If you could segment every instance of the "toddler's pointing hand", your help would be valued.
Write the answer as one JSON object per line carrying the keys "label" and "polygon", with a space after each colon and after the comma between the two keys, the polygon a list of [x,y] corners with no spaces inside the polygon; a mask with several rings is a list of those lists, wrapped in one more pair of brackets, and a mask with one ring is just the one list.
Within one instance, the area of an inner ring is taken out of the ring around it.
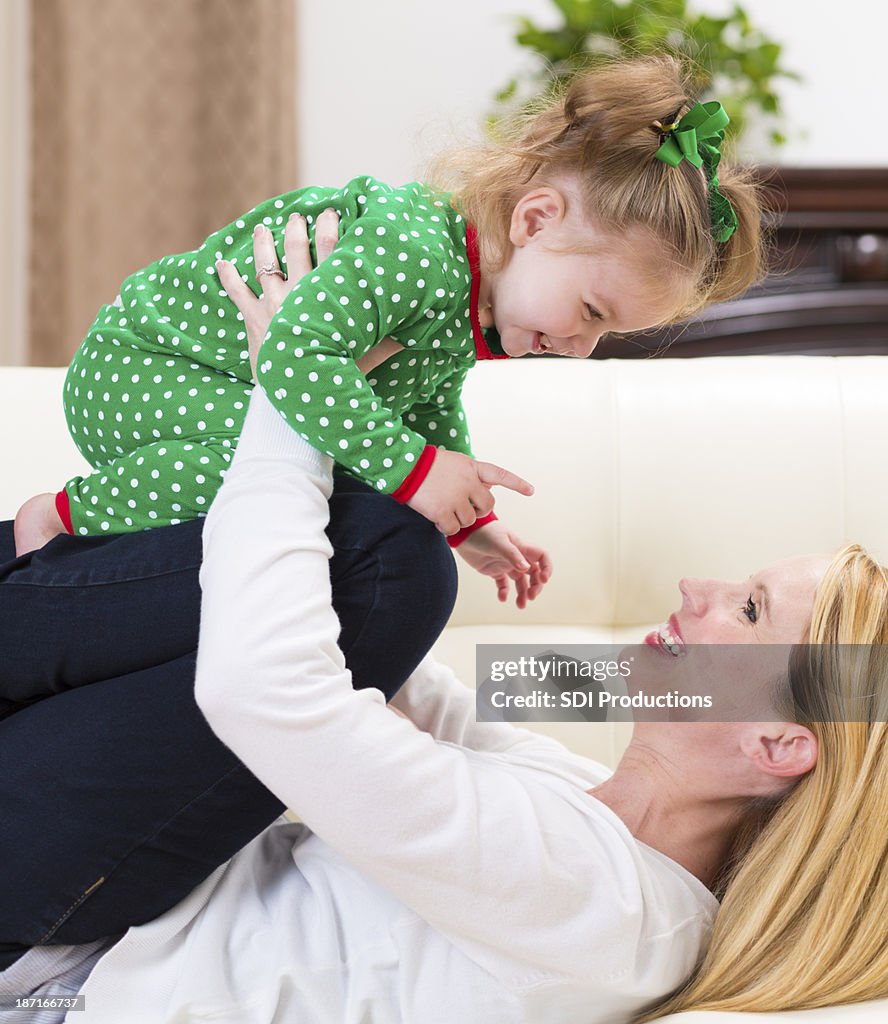
{"label": "toddler's pointing hand", "polygon": [[493,508],[495,502],[490,490],[493,485],[503,486],[528,496],[534,494],[532,485],[508,470],[491,463],[477,461],[463,454],[439,448],[431,468],[416,492],[407,504],[433,522],[443,534],[452,535],[464,527],[472,525],[478,517],[488,514]]}

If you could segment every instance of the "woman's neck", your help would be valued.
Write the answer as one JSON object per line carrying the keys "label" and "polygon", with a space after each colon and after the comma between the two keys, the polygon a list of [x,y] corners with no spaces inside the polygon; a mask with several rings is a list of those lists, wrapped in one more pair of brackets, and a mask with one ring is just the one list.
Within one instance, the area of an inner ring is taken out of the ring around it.
{"label": "woman's neck", "polygon": [[613,776],[588,792],[618,815],[635,838],[676,861],[708,887],[712,887],[728,855],[748,797],[700,793],[671,766],[665,764],[651,751],[629,747]]}

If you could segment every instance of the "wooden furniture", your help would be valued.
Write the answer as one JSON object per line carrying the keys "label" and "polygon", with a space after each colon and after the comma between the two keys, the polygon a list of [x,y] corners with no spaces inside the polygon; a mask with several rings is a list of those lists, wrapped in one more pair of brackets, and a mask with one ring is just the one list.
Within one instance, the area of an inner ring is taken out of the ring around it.
{"label": "wooden furniture", "polygon": [[829,355],[888,354],[888,168],[762,168],[760,172],[765,191],[765,224],[773,243],[768,277],[740,299],[712,307],[689,322],[665,330],[603,339],[591,358],[649,358],[652,354],[674,358],[720,355],[788,353]]}

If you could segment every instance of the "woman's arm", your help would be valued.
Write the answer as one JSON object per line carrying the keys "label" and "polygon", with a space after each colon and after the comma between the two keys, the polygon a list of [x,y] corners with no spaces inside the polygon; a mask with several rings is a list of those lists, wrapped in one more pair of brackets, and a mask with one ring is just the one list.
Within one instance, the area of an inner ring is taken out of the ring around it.
{"label": "woman's arm", "polygon": [[475,693],[458,679],[452,670],[428,655],[391,700],[389,704],[404,715],[420,729],[432,735],[435,739],[452,743],[475,750],[518,753],[541,750],[570,756],[566,748],[556,740],[505,722],[478,722],[476,715]]}
{"label": "woman's arm", "polygon": [[[529,787],[508,768],[477,753],[437,741],[388,710],[379,690],[353,691],[337,641],[339,625],[330,605],[329,546],[325,534],[331,463],[291,432],[258,387],[254,392],[238,451],[205,524],[201,629],[195,698],[216,733],[312,830],[434,926],[480,957],[486,949],[552,970],[568,969],[567,958],[589,954],[560,947],[565,921],[572,921],[571,935],[588,910],[597,863],[614,881],[608,839],[591,831],[583,815],[558,814],[562,804],[543,787]],[[603,936],[619,926],[630,941],[637,922],[613,919],[606,907],[595,915]]]}

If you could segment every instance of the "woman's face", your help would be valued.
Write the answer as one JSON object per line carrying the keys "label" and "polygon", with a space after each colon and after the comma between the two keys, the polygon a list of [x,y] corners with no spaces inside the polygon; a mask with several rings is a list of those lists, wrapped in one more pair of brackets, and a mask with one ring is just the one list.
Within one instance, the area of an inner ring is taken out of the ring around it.
{"label": "woman's face", "polygon": [[683,602],[658,631],[653,631],[645,639],[645,643],[661,650],[665,656],[674,657],[675,649],[690,644],[791,644],[803,642],[812,611],[815,591],[829,561],[829,556],[809,555],[781,561],[739,582],[685,578],[678,583]]}
{"label": "woman's face", "polygon": [[740,582],[686,578],[679,583],[683,603],[661,626],[646,636],[643,646],[632,649],[636,655],[627,685],[629,693],[678,694],[698,701],[708,697],[709,703],[677,705],[677,711],[656,709],[634,720],[734,722],[769,721],[773,718],[775,686],[786,674],[790,645],[806,642],[816,589],[830,559],[826,556],[806,556],[782,561]]}

